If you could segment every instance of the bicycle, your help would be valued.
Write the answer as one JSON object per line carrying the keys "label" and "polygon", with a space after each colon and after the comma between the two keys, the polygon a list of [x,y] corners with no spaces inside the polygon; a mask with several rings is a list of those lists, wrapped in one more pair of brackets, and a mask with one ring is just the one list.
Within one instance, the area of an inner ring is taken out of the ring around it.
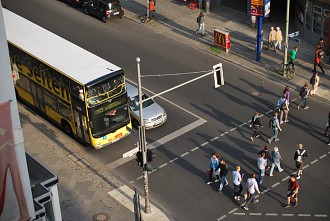
{"label": "bicycle", "polygon": [[291,68],[291,64],[287,64],[281,63],[281,69],[284,70],[284,75],[285,73],[289,80],[290,79],[291,79],[295,77],[295,70]]}

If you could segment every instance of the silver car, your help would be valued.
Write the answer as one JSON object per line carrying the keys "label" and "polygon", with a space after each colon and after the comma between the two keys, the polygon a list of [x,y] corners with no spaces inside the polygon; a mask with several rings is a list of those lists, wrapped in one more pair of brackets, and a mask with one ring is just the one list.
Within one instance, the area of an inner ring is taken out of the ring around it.
{"label": "silver car", "polygon": [[[146,129],[150,129],[155,128],[163,124],[167,119],[167,115],[165,110],[158,104],[152,99],[149,100],[143,103],[143,114],[144,124]],[[139,103],[138,88],[129,83],[126,82],[127,89],[127,93],[130,100],[130,111],[131,119],[133,127],[137,128],[140,124],[139,105]],[[143,100],[149,98],[149,97],[146,93],[142,92],[142,98]]]}

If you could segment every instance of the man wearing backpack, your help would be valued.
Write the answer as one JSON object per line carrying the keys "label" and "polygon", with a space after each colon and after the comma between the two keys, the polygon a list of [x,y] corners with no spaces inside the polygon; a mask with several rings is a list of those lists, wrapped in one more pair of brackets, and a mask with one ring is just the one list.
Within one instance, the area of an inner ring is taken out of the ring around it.
{"label": "man wearing backpack", "polygon": [[298,151],[297,149],[294,155],[295,164],[297,169],[297,175],[296,179],[300,179],[300,177],[302,174],[303,167],[304,161],[305,159],[308,155],[307,151],[303,149],[303,145],[301,144],[298,145]]}
{"label": "man wearing backpack", "polygon": [[204,29],[205,29],[204,20],[204,13],[202,12],[200,12],[199,16],[197,18],[198,28],[195,33],[196,33],[196,35],[201,32],[202,36],[206,35],[205,34]]}
{"label": "man wearing backpack", "polygon": [[278,137],[278,131],[282,131],[282,130],[279,123],[278,116],[278,112],[275,112],[273,117],[271,118],[269,122],[269,126],[272,130],[274,134],[269,140],[268,138],[268,142],[271,143],[272,141],[276,141],[275,142],[279,140]]}
{"label": "man wearing backpack", "polygon": [[315,74],[316,70],[316,66],[320,66],[319,67],[321,70],[323,75],[325,74],[324,70],[322,66],[322,63],[324,56],[325,53],[324,52],[322,49],[323,48],[319,45],[316,51],[315,52],[314,67],[313,71]]}
{"label": "man wearing backpack", "polygon": [[312,89],[310,93],[311,95],[315,95],[318,88],[319,83],[320,79],[317,73],[318,72],[314,72],[314,73],[310,80],[310,84],[312,85]]}
{"label": "man wearing backpack", "polygon": [[253,134],[252,135],[250,139],[251,139],[252,142],[255,136],[256,138],[260,136],[259,132],[259,128],[264,126],[261,125],[259,114],[259,112],[255,112],[255,115],[253,115],[250,123],[250,127],[252,127]]}
{"label": "man wearing backpack", "polygon": [[[285,123],[289,122],[288,118],[289,106],[289,102],[286,97],[286,94],[283,94],[281,98],[279,100],[277,105],[278,105],[279,110],[280,114],[280,119],[279,117],[280,123],[281,125],[284,121]],[[284,120],[283,118],[284,115]]]}
{"label": "man wearing backpack", "polygon": [[304,83],[306,84],[300,89],[300,94],[301,100],[298,105],[297,108],[299,110],[301,105],[304,103],[304,107],[302,108],[307,109],[310,108],[307,105],[307,100],[308,96],[310,93],[309,89],[308,88],[308,83]]}

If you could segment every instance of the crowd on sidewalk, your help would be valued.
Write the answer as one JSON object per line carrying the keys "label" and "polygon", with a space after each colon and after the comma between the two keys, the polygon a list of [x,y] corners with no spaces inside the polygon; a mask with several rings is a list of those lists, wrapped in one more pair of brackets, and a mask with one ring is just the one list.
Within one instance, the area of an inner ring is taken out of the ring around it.
{"label": "crowd on sidewalk", "polygon": [[[258,171],[258,176],[256,173],[252,173],[245,182],[245,188],[246,190],[244,196],[245,202],[242,209],[249,210],[249,204],[257,202],[259,201],[255,199],[256,193],[260,194],[259,185],[262,184],[267,170],[269,170],[269,176],[271,179],[274,175],[275,166],[280,173],[284,171],[281,167],[282,158],[279,147],[275,146],[271,152],[269,149],[268,143],[263,149],[258,152],[258,156],[256,158],[256,168]],[[278,135],[280,130],[282,132],[281,124],[289,122],[288,116],[290,108],[290,91],[288,85],[284,89],[282,94],[276,104],[274,115],[270,119],[268,125],[274,134],[268,139],[269,144],[273,142],[279,141]],[[298,144],[297,149],[292,155],[294,162],[296,172],[291,175],[288,185],[287,200],[285,208],[291,207],[291,199],[294,199],[293,207],[298,205],[298,196],[299,184],[297,180],[301,179],[305,160],[308,155],[307,150],[303,148],[303,144]],[[219,187],[220,194],[229,183],[227,177],[229,171],[225,159],[222,158],[220,153],[213,153],[210,162],[208,170],[209,178],[207,184],[210,185],[213,183],[213,178],[215,175],[215,183],[220,182]],[[235,200],[239,201],[244,188],[242,184],[244,174],[240,173],[241,167],[237,164],[232,172],[233,194]],[[260,136],[260,129],[264,127],[261,122],[261,114],[257,111],[252,117],[249,125],[253,131],[250,140],[252,141]],[[308,109],[307,102],[308,96],[311,96],[311,91],[308,87],[308,82],[300,89],[300,95],[301,99],[297,107],[298,111],[301,105],[304,109]],[[329,137],[328,144],[330,146],[330,136],[328,133],[330,125],[330,112],[329,112],[327,121],[324,132],[324,135]]]}

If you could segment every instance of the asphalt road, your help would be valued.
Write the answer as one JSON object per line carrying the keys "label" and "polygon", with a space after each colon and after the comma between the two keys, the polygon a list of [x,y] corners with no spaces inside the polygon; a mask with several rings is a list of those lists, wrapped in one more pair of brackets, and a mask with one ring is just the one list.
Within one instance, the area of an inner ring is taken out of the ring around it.
{"label": "asphalt road", "polygon": [[[284,131],[279,134],[280,141],[275,144],[279,147],[283,158],[282,164],[285,171],[280,174],[275,172],[273,178],[265,177],[261,190],[265,192],[259,197],[260,202],[252,205],[249,211],[243,211],[232,197],[231,175],[228,176],[229,184],[221,195],[217,192],[218,184],[206,185],[206,172],[211,152],[220,152],[227,161],[231,170],[236,164],[240,164],[245,175],[256,171],[256,154],[265,144],[271,132],[267,125],[269,116],[264,116],[261,121],[265,126],[262,132],[263,137],[252,142],[249,139],[251,132],[246,124],[255,110],[265,114],[270,112],[281,93],[283,86],[219,59],[207,53],[190,47],[125,18],[113,20],[106,24],[58,1],[23,0],[11,1],[6,0],[7,8],[94,53],[124,68],[128,79],[136,81],[136,68],[135,57],[142,57],[142,75],[182,73],[211,70],[212,65],[223,62],[225,77],[225,86],[213,89],[213,77],[210,76],[164,95],[156,99],[167,111],[169,115],[168,122],[161,127],[147,132],[148,143],[159,142],[163,137],[166,142],[157,147],[156,156],[152,164],[157,170],[149,175],[151,199],[178,220],[262,220],[266,218],[270,220],[309,220],[313,219],[328,220],[330,215],[328,210],[330,178],[325,172],[329,165],[329,148],[326,144],[327,139],[322,134],[330,106],[313,99],[309,99],[309,110],[297,110],[297,92],[292,93],[295,100],[291,103],[290,122],[282,126]],[[287,178],[294,170],[293,154],[298,143],[303,143],[310,155],[307,160],[307,166],[301,180],[300,202],[297,208],[284,209],[287,182]],[[132,136],[114,144],[110,147],[97,151],[82,147],[82,153],[94,158],[105,166],[121,158],[121,154],[133,148],[137,138]],[[143,86],[150,91],[157,93],[192,78],[199,74],[170,77],[143,78]],[[119,176],[124,180],[142,190],[141,168],[137,167],[134,158],[128,162],[109,171]],[[188,128],[187,133],[179,133],[182,128]],[[165,136],[173,134],[171,139]],[[204,121],[207,123],[193,124]]]}

